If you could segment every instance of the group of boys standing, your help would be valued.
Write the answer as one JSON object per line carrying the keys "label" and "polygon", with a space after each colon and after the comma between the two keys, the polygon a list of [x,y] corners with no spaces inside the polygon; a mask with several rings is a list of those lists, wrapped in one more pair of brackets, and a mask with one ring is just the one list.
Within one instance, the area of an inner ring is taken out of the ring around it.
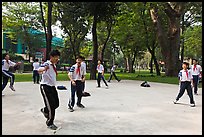
{"label": "group of boys standing", "polygon": [[[44,101],[45,107],[40,109],[44,115],[46,119],[46,124],[49,129],[56,130],[58,127],[54,124],[55,114],[55,109],[59,107],[59,101],[58,94],[56,88],[56,77],[58,74],[56,68],[56,64],[58,61],[61,53],[57,50],[52,50],[50,54],[50,60],[47,61],[41,66],[37,69],[35,71],[32,75],[37,74],[36,71],[40,74],[42,74],[42,79],[40,83],[40,90]],[[77,101],[76,105],[81,108],[86,108],[81,102],[83,93],[85,86],[86,65],[84,61],[84,57],[80,56],[76,58],[76,63],[71,67],[69,71],[68,76],[71,82],[71,96],[68,102],[68,107],[71,113],[74,111],[75,99],[75,93],[77,96]],[[190,103],[193,108],[195,106],[195,102],[193,98],[192,87],[193,85],[195,95],[197,95],[197,90],[198,80],[201,75],[201,70],[202,72],[201,66],[197,64],[197,60],[194,60],[190,70],[188,70],[188,63],[184,62],[182,66],[184,68],[179,72],[180,88],[179,93],[174,101],[175,105],[184,93],[185,89],[187,89],[188,94],[190,98]],[[8,82],[8,79],[11,78],[11,84],[10,86],[11,90],[16,91],[13,87],[14,81],[14,76],[8,70],[9,66],[19,65],[17,63],[11,62],[9,59],[8,53],[2,61],[2,67],[3,81],[2,92]],[[100,82],[102,78],[107,88],[108,86],[104,77],[104,68],[99,59],[98,64],[96,69],[98,73],[98,77],[97,82],[98,86],[96,87],[101,87]],[[109,83],[113,75],[118,82],[120,81],[115,74],[115,70],[117,66],[117,64],[111,68],[111,74],[108,81]],[[37,78],[37,84],[39,81]]]}

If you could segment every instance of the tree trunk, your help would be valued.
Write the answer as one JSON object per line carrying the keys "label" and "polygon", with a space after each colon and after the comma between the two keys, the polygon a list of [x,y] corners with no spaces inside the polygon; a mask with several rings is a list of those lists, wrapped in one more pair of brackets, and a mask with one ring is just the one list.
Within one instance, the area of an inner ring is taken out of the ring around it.
{"label": "tree trunk", "polygon": [[52,31],[51,27],[52,23],[52,2],[48,2],[48,17],[47,15],[48,19],[48,23],[47,30],[48,30],[47,37],[47,44],[48,42],[46,49],[46,59],[48,60],[50,56],[49,54],[51,50],[52,38]]}
{"label": "tree trunk", "polygon": [[166,76],[177,76],[179,69],[179,59],[180,41],[180,18],[182,10],[184,5],[180,3],[177,3],[177,6],[174,7],[180,7],[180,9],[176,11],[174,8],[173,10],[169,3],[166,2],[164,6],[165,6],[165,12],[167,15],[169,23],[168,31],[167,35],[165,32],[162,27],[161,21],[157,11],[158,9],[157,7],[153,7],[150,11],[153,22],[157,31],[157,35],[162,54],[165,64],[165,72]]}
{"label": "tree trunk", "polygon": [[[183,62],[184,58],[184,36],[183,36],[181,40],[181,62]],[[182,17],[182,21],[181,34],[184,35],[184,29],[185,29],[184,22],[184,15],[186,14],[183,14]],[[181,67],[180,66],[180,68],[181,68]]]}
{"label": "tree trunk", "polygon": [[[101,54],[101,59],[103,63],[104,57],[104,55],[107,43],[110,37],[112,25],[108,25],[107,30],[108,28],[108,34],[103,46]],[[114,52],[114,54],[115,54],[115,53]]]}
{"label": "tree trunk", "polygon": [[91,66],[90,78],[91,80],[95,80],[96,78],[96,70],[97,66],[98,54],[98,49],[97,34],[97,30],[96,32],[97,24],[97,15],[94,15],[92,30],[93,40],[93,60],[91,65],[92,67]]}
{"label": "tree trunk", "polygon": [[151,54],[150,66],[150,72],[152,75],[153,71],[153,56]]}

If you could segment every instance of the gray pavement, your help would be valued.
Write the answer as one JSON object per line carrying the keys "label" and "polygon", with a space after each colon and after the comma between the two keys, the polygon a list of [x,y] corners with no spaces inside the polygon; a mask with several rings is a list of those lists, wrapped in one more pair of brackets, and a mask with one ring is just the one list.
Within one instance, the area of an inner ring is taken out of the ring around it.
{"label": "gray pavement", "polygon": [[45,122],[46,120],[40,111],[40,110],[44,105],[42,97],[38,85],[31,82],[16,82],[14,86],[17,92],[13,93],[7,85],[4,91],[5,96],[2,96],[2,135],[50,135],[54,134],[65,135],[202,135],[202,88],[197,92],[200,94],[194,97],[196,103],[196,107],[189,107],[189,98],[185,92],[183,96],[179,101],[182,104],[173,104],[173,101],[177,95],[178,91],[178,85],[156,83],[150,82],[151,87],[140,87],[141,81],[123,80],[119,83],[113,80],[109,85],[109,89],[105,89],[105,86],[103,82],[101,88],[96,88],[96,80],[88,80],[86,83],[86,91],[92,94],[90,97],[84,97],[81,102],[87,107],[83,109],[74,106],[75,111],[70,113],[67,108],[67,104],[70,93],[70,81],[58,81],[57,85],[65,85],[69,90],[58,90],[60,102],[60,107],[56,109],[55,125],[63,127],[55,133],[51,130],[47,128]]}

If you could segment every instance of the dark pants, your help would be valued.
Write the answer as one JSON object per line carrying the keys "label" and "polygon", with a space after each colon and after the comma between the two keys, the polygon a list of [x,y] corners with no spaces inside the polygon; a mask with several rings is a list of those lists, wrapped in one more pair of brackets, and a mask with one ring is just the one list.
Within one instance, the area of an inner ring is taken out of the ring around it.
{"label": "dark pants", "polygon": [[186,82],[181,82],[180,89],[178,96],[177,95],[176,100],[180,100],[178,99],[181,98],[183,95],[185,91],[186,88],[188,95],[190,99],[190,104],[194,104],[195,103],[193,97],[192,89],[191,84],[191,82],[185,81]]}
{"label": "dark pants", "polygon": [[39,82],[40,77],[38,71],[37,70],[33,70],[33,82],[36,83],[36,79],[38,84]]}
{"label": "dark pants", "polygon": [[76,94],[78,99],[77,100],[77,105],[80,104],[81,104],[82,94],[83,86],[82,82],[83,84],[83,82],[77,80],[76,82],[75,80],[76,85],[74,87],[74,84],[73,86],[71,82],[71,99],[70,97],[68,105],[72,105],[70,106],[74,107],[75,101],[75,92]]}
{"label": "dark pants", "polygon": [[108,82],[109,80],[109,83],[112,78],[113,75],[114,77],[118,82],[119,80],[116,75],[115,72],[111,71],[110,76]]}
{"label": "dark pants", "polygon": [[103,77],[102,73],[98,73],[98,80],[97,78],[98,87],[100,87],[100,84],[101,78],[107,87],[108,85],[105,80],[104,75]]}
{"label": "dark pants", "polygon": [[194,89],[194,93],[197,94],[198,87],[199,77],[198,75],[193,75],[193,79]]}
{"label": "dark pants", "polygon": [[47,126],[52,125],[55,117],[55,109],[59,107],[59,100],[57,91],[55,86],[50,86],[43,84],[41,84],[40,87],[41,93],[43,97],[44,103],[45,104],[44,111],[47,115],[48,113],[48,117],[46,123]]}
{"label": "dark pants", "polygon": [[85,87],[85,82],[86,81],[82,82],[82,93],[84,91]]}
{"label": "dark pants", "polygon": [[14,85],[15,75],[8,71],[3,70],[2,72],[3,82],[2,87],[2,91],[3,91],[7,84],[9,79],[10,79],[10,86],[13,86]]}

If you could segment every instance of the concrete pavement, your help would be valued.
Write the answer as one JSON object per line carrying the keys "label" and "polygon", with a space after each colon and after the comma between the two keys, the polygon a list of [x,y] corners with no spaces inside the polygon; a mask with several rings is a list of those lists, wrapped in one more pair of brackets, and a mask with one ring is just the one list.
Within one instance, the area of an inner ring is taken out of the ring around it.
{"label": "concrete pavement", "polygon": [[67,104],[70,93],[70,81],[58,81],[56,85],[62,85],[66,86],[68,90],[58,90],[60,102],[60,107],[56,109],[55,124],[63,128],[55,133],[51,130],[47,129],[45,122],[46,120],[40,111],[40,110],[44,105],[40,90],[38,85],[31,82],[16,82],[14,86],[16,90],[15,94],[9,89],[8,84],[4,91],[5,96],[2,96],[2,135],[50,135],[54,134],[65,135],[202,135],[202,88],[197,92],[200,94],[194,97],[196,103],[196,107],[189,107],[189,98],[185,92],[183,96],[179,101],[182,104],[173,104],[173,101],[177,95],[178,91],[178,85],[156,83],[150,82],[151,87],[140,87],[142,81],[124,80],[118,83],[119,82],[113,80],[109,85],[109,89],[105,89],[105,85],[102,81],[102,88],[96,88],[96,80],[88,80],[86,83],[86,91],[90,93],[91,97],[83,97],[82,102],[87,108],[82,109],[75,106],[75,111],[70,113],[67,108]]}

